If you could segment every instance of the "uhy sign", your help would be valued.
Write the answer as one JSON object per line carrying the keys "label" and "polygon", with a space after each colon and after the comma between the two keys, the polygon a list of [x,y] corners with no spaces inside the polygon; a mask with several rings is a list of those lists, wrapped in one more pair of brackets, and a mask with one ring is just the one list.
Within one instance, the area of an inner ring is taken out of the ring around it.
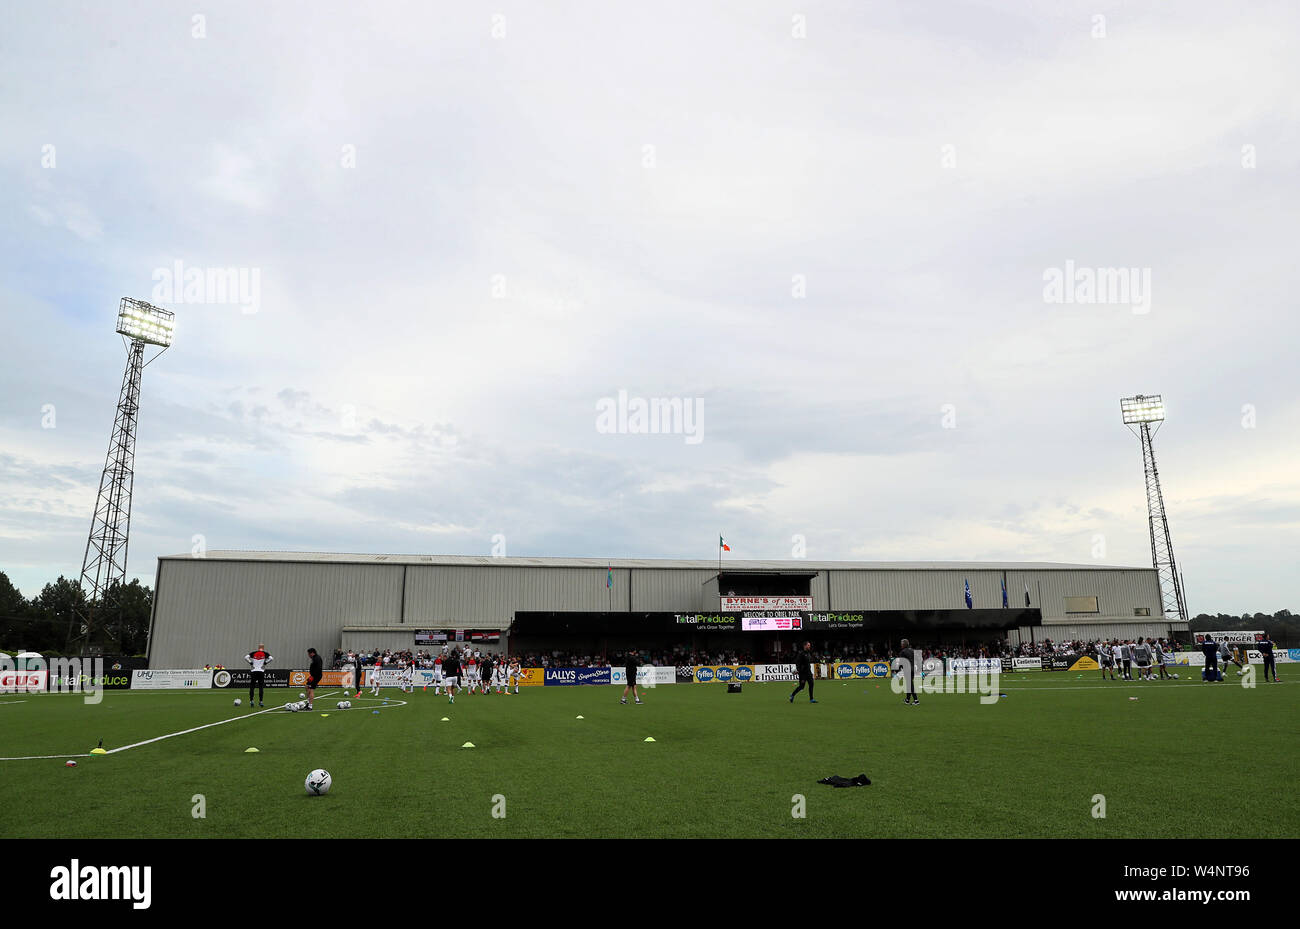
{"label": "uhy sign", "polygon": [[0,694],[25,693],[82,693],[85,704],[99,704],[103,700],[104,659],[56,658],[49,662],[42,658],[27,658],[16,661],[6,655],[0,658]]}

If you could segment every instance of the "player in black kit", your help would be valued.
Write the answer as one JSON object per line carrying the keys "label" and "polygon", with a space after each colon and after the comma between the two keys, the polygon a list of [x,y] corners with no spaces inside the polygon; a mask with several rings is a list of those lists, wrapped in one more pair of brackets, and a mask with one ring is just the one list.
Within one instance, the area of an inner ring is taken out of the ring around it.
{"label": "player in black kit", "polygon": [[323,676],[323,660],[314,648],[308,648],[308,653],[310,660],[310,665],[307,684],[307,710],[313,709],[314,693]]}
{"label": "player in black kit", "polygon": [[814,690],[814,680],[812,668],[811,642],[805,642],[803,650],[796,655],[796,667],[798,675],[799,684],[789,697],[789,702],[793,704],[795,696],[807,685],[810,703],[817,703],[813,696]]}

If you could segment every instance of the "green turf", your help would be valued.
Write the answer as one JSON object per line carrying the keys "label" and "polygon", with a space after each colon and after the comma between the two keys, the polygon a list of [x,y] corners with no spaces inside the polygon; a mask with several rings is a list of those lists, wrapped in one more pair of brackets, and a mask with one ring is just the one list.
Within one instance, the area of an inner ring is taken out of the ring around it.
{"label": "green turf", "polygon": [[[886,681],[818,682],[819,704],[787,703],[788,684],[749,684],[736,696],[719,685],[673,685],[650,689],[643,706],[621,706],[616,687],[525,687],[519,696],[459,696],[455,705],[419,690],[401,705],[354,699],[352,711],[338,711],[336,695],[318,699],[316,713],[266,713],[105,756],[83,757],[69,770],[62,758],[0,762],[1,837],[423,837],[442,836],[763,837],[1201,837],[1226,831],[1237,837],[1293,837],[1300,833],[1300,804],[1293,784],[1300,748],[1300,688],[1292,684],[1104,683],[1088,675],[1038,673],[1003,677],[997,704],[981,705],[975,695],[924,695],[920,708],[904,708]],[[233,692],[108,692],[98,707],[68,695],[0,695],[0,756],[80,754],[102,742],[108,749],[249,713],[232,707]],[[324,798],[307,797],[302,781],[317,766],[333,773],[334,789]],[[870,787],[837,790],[816,783],[827,774],[870,776]],[[1208,823],[1194,810],[1222,809],[1224,822]],[[206,818],[192,817],[195,794],[206,797]],[[795,794],[806,797],[806,817],[792,818]],[[298,695],[280,689],[267,694],[277,706]],[[1105,795],[1106,818],[1092,816],[1096,794]],[[497,795],[505,797],[505,818],[492,816]]]}

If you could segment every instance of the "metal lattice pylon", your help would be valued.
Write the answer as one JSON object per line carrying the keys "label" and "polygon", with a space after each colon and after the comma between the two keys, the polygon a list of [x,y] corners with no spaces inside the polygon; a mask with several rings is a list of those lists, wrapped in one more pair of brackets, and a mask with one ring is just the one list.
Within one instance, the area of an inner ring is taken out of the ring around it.
{"label": "metal lattice pylon", "polygon": [[111,613],[111,605],[105,601],[110,588],[125,581],[134,472],[134,460],[140,391],[145,343],[133,340],[128,346],[128,358],[105,464],[101,479],[81,574],[81,583],[87,597],[88,611],[80,634],[87,637],[93,612]]}
{"label": "metal lattice pylon", "polygon": [[[174,314],[131,298],[122,298],[116,331],[124,337],[128,355],[104,469],[101,479],[79,581],[86,596],[85,609],[69,619],[68,646],[73,644],[76,621],[80,618],[81,628],[75,638],[88,642],[96,612],[111,619],[116,615],[116,603],[109,602],[118,588],[125,583],[134,474],[134,460],[141,384],[143,368],[170,345]],[[144,360],[146,344],[161,348],[148,362]]]}
{"label": "metal lattice pylon", "polygon": [[1186,622],[1188,618],[1181,580],[1177,567],[1159,479],[1152,439],[1154,433],[1149,422],[1135,423],[1142,446],[1153,565],[1156,569],[1161,590],[1162,606],[1167,622]]}

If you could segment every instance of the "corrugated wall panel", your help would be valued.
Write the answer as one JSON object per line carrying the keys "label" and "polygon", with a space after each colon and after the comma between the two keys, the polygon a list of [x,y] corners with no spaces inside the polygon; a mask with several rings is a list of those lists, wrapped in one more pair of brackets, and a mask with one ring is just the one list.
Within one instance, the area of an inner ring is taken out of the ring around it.
{"label": "corrugated wall panel", "polygon": [[[717,571],[673,570],[657,570],[637,569],[633,571],[632,610],[639,612],[691,612],[709,608],[705,600],[705,583],[716,575]],[[711,608],[717,609],[716,602]]]}
{"label": "corrugated wall panel", "polygon": [[306,648],[315,646],[329,662],[345,625],[398,623],[400,616],[402,567],[378,565],[326,565],[244,562],[162,560],[158,596],[150,647],[150,662],[154,668],[186,668],[220,663],[230,667],[243,667],[243,656],[261,641],[277,659],[273,666],[306,668]]}
{"label": "corrugated wall panel", "polygon": [[965,581],[969,579],[974,608],[995,608],[1001,605],[1001,570],[963,571],[924,570],[868,571],[832,571],[830,581],[830,601],[834,610],[954,609],[964,608]]}
{"label": "corrugated wall panel", "polygon": [[[554,610],[593,611],[608,610],[610,601],[605,582],[606,570],[602,568],[412,566],[408,569],[406,611],[406,623],[433,627],[506,629],[517,610]],[[626,598],[626,572],[616,571],[614,602],[617,610],[620,593]]]}
{"label": "corrugated wall panel", "polygon": [[[1148,618],[1135,616],[1134,609],[1145,608],[1151,610],[1150,619],[1157,620],[1163,616],[1157,579],[1154,570],[1128,570],[1117,569],[1093,571],[1077,570],[1027,571],[1008,571],[1009,590],[1014,598],[1017,592],[1023,605],[1025,580],[1029,585],[1032,605],[1043,610],[1044,624],[1056,621],[1088,622],[1090,617],[1142,622]],[[1099,614],[1066,614],[1065,597],[1097,596]]]}
{"label": "corrugated wall panel", "polygon": [[823,610],[827,609],[829,586],[829,572],[822,570],[810,581],[809,593],[813,600],[814,610]]}

